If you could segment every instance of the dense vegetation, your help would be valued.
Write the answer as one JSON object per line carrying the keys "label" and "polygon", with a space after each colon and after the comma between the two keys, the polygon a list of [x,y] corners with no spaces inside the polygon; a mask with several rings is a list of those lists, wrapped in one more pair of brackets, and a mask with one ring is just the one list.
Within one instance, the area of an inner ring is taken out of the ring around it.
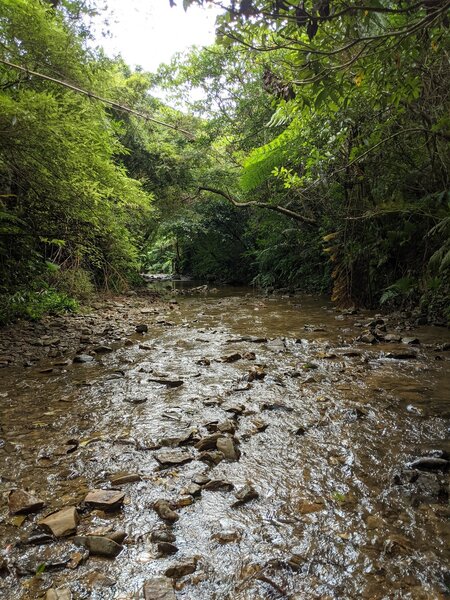
{"label": "dense vegetation", "polygon": [[[88,15],[96,7],[82,1],[0,0],[0,321],[22,314],[34,318],[48,310],[75,309],[75,299],[84,300],[98,288],[121,290],[136,282],[142,269],[184,272],[200,279],[259,284],[263,287],[329,291],[339,305],[413,306],[433,320],[450,320],[450,200],[448,186],[449,112],[448,1],[425,0],[414,3],[379,0],[307,0],[297,3],[280,0],[222,1],[223,14],[218,20],[216,45],[179,56],[153,74],[132,71],[119,59],[111,61],[89,43]],[[166,105],[151,95],[155,88],[166,90]],[[190,92],[201,89],[201,100],[191,101]],[[208,3],[214,0],[185,0],[184,5]]]}

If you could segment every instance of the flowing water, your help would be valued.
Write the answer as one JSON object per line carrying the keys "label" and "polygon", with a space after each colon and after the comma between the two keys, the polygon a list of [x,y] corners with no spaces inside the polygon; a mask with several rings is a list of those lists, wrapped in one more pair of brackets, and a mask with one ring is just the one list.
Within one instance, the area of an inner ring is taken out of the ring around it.
{"label": "flowing water", "polygon": [[[446,330],[424,327],[406,334],[420,338],[416,359],[397,360],[386,356],[395,349],[405,349],[405,344],[366,344],[353,342],[370,316],[339,314],[324,300],[307,297],[260,297],[246,290],[222,290],[209,296],[178,296],[178,305],[165,316],[145,316],[149,332],[112,343],[113,351],[90,363],[55,366],[52,372],[11,368],[0,371],[2,415],[0,459],[3,499],[0,525],[1,553],[0,598],[42,598],[49,587],[69,586],[74,598],[112,599],[141,598],[143,583],[186,558],[197,558],[196,571],[175,581],[176,598],[185,600],[342,599],[445,599],[449,540],[446,473],[410,469],[407,464],[423,455],[446,456],[449,407],[448,352],[437,352],[434,347],[448,336]],[[78,535],[121,529],[128,534],[123,550],[114,560],[93,556],[78,565],[63,566],[80,550],[69,538],[38,546],[25,543],[39,520],[49,512],[71,505],[79,508]],[[119,486],[127,494],[123,508],[111,513],[85,508],[83,501],[89,489],[110,487],[109,478],[118,472],[141,475],[141,480]],[[195,444],[225,421],[233,433],[240,460],[223,460],[216,465],[200,460]],[[173,501],[180,519],[172,526],[178,553],[160,558],[150,535],[163,524],[152,506],[161,497]],[[8,514],[7,493],[14,487],[31,490],[47,504],[44,510],[23,520]],[[200,495],[190,496],[187,489],[198,476],[233,483],[234,489],[202,489]],[[181,465],[162,469],[155,457],[172,446],[192,459]],[[250,483],[259,497],[235,506],[235,492]],[[182,383],[175,388],[160,383],[162,379]]]}

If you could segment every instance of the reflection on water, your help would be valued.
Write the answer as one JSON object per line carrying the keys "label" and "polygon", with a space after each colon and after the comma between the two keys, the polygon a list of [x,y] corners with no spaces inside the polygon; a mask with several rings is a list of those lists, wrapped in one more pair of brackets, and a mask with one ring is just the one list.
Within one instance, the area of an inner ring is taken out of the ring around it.
{"label": "reflection on water", "polygon": [[[354,323],[369,319],[368,315],[339,315],[325,299],[262,297],[250,290],[227,288],[208,295],[177,295],[178,303],[162,318],[148,317],[149,333],[131,336],[132,346],[119,343],[117,349],[91,364],[61,366],[50,374],[12,369],[2,372],[2,445],[0,452],[3,497],[1,529],[3,559],[10,565],[0,581],[1,598],[35,598],[47,588],[69,585],[75,598],[135,598],[145,581],[185,558],[198,557],[196,570],[176,583],[177,598],[193,600],[407,598],[444,598],[448,541],[446,476],[441,472],[411,472],[407,463],[428,452],[450,450],[446,437],[449,392],[448,359],[435,360],[434,344],[442,341],[444,331],[424,327],[414,332],[422,341],[415,360],[393,360],[385,356],[396,344],[369,345],[352,342],[361,331]],[[7,513],[7,492],[15,486],[32,490],[47,504],[47,512],[68,505],[80,507],[79,535],[110,529],[127,531],[126,547],[114,561],[93,556],[73,569],[57,567],[64,557],[80,550],[68,541],[47,546],[19,545],[29,536],[40,516],[28,516],[21,525]],[[141,480],[119,486],[126,492],[125,506],[117,513],[84,509],[82,502],[89,489],[110,487],[110,475],[120,472],[141,474]],[[203,462],[193,444],[226,421],[232,423],[239,461]],[[161,497],[176,503],[179,519],[172,527],[178,552],[174,556],[160,557],[150,535],[163,523],[151,505]],[[228,481],[238,489],[249,483],[258,493],[258,498],[234,507],[234,491],[203,489],[189,501],[189,487],[200,476]],[[193,460],[161,470],[154,456],[177,445]],[[32,578],[33,567],[48,564],[42,576]],[[157,381],[184,382],[176,388]]]}

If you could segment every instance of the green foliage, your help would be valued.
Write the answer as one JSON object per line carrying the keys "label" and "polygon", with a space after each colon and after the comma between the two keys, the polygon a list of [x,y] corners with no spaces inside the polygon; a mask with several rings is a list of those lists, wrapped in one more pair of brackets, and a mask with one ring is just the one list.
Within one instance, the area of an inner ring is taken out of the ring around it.
{"label": "green foliage", "polygon": [[35,291],[29,290],[18,291],[11,295],[4,294],[0,295],[0,326],[12,321],[21,318],[32,320],[39,320],[45,313],[56,314],[78,311],[79,306],[77,301],[67,295],[49,287],[44,287]]}

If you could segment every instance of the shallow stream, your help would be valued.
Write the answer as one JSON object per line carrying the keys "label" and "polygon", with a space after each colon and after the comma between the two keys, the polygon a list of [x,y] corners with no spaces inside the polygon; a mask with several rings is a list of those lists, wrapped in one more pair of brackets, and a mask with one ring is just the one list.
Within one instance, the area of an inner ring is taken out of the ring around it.
{"label": "shallow stream", "polygon": [[[166,311],[141,314],[148,331],[137,335],[131,322],[128,338],[110,339],[105,332],[94,332],[97,341],[113,348],[85,364],[51,364],[52,370],[11,368],[0,371],[2,425],[0,455],[2,504],[0,519],[0,599],[44,598],[47,588],[70,587],[74,599],[141,599],[144,582],[186,559],[195,559],[195,572],[173,580],[177,600],[350,599],[446,599],[446,565],[449,559],[448,480],[443,470],[414,469],[409,464],[423,456],[448,457],[449,353],[435,349],[449,337],[445,329],[422,327],[399,335],[419,338],[420,344],[354,342],[374,315],[338,313],[326,300],[308,297],[261,297],[248,290],[225,289],[211,295],[179,295]],[[75,565],[72,559],[80,550],[70,537],[38,545],[28,543],[39,519],[64,506],[76,506],[80,517],[76,535],[124,530],[127,534],[122,552],[114,559],[91,556]],[[140,480],[114,487],[125,492],[124,507],[112,512],[91,509],[82,503],[89,490],[112,487],[110,477],[118,473],[140,475]],[[152,506],[159,498],[171,501],[179,519],[170,527],[178,553],[160,557],[151,533],[165,525]],[[33,491],[47,506],[36,515],[13,517],[8,512],[8,492],[16,487]],[[199,457],[198,441],[220,430],[232,441],[238,460],[217,460],[217,455]],[[186,463],[167,467],[155,460],[164,451],[186,456]],[[235,506],[235,493],[248,483],[259,496]],[[111,321],[125,318],[126,305],[111,306]],[[387,356],[408,349],[417,356],[398,360]],[[204,483],[207,479],[220,481],[213,490]],[[192,480],[203,481],[192,496]]]}

